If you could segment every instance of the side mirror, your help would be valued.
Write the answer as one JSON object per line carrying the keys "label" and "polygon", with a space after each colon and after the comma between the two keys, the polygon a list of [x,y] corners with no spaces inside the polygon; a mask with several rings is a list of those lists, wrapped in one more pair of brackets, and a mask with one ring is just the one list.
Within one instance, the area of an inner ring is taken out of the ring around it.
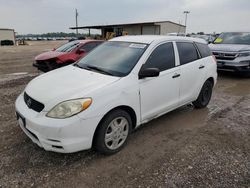
{"label": "side mirror", "polygon": [[147,78],[148,77],[158,77],[160,73],[160,70],[157,68],[146,68],[144,69],[142,68],[139,73],[139,79]]}
{"label": "side mirror", "polygon": [[77,50],[77,54],[80,54],[85,53],[87,52],[83,49],[81,48]]}
{"label": "side mirror", "polygon": [[56,51],[56,48],[53,48],[52,51]]}

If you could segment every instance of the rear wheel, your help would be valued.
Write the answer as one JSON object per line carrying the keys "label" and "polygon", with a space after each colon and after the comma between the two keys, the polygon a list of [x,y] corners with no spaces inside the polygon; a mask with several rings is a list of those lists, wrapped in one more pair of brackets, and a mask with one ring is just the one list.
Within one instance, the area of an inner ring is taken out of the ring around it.
{"label": "rear wheel", "polygon": [[212,94],[213,85],[211,81],[207,80],[204,84],[196,101],[193,102],[193,105],[197,108],[203,108],[207,106],[210,101]]}
{"label": "rear wheel", "polygon": [[132,127],[132,121],[130,116],[126,111],[122,110],[117,110],[110,112],[103,120],[99,126],[96,131],[97,131],[94,140],[94,147],[97,151],[102,153],[105,154],[113,154],[119,151],[124,147],[126,143]]}

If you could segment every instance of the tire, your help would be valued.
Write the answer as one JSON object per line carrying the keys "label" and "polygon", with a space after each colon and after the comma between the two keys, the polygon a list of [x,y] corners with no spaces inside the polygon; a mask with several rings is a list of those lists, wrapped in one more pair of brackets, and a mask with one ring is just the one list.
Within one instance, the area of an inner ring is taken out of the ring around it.
{"label": "tire", "polygon": [[208,104],[210,101],[212,95],[213,85],[211,81],[207,80],[204,84],[196,101],[193,102],[193,104],[195,107],[196,108],[205,108]]}
{"label": "tire", "polygon": [[118,110],[111,111],[101,122],[96,131],[96,133],[94,139],[93,147],[96,151],[104,154],[109,155],[119,152],[126,144],[129,136],[132,129],[132,121],[130,116],[126,111],[118,109]]}

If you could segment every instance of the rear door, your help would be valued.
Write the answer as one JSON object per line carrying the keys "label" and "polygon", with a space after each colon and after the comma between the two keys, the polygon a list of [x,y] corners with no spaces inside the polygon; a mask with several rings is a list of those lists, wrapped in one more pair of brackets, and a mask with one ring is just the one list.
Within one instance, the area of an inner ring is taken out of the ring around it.
{"label": "rear door", "polygon": [[175,60],[176,56],[174,49],[173,42],[169,42],[160,45],[155,48],[151,54],[147,61],[142,68],[157,68],[160,70],[160,74],[158,77],[150,78],[146,78],[139,80],[140,93],[141,113],[141,118],[142,122],[146,122],[151,119],[160,115],[165,112],[170,110],[174,108],[178,105],[179,99],[180,72],[180,68],[176,66]]}
{"label": "rear door", "polygon": [[180,105],[185,104],[191,102],[196,99],[197,95],[198,92],[199,94],[200,87],[203,81],[205,72],[205,65],[196,47],[193,42],[176,42],[176,43],[178,50],[180,62],[181,81],[180,86]]}

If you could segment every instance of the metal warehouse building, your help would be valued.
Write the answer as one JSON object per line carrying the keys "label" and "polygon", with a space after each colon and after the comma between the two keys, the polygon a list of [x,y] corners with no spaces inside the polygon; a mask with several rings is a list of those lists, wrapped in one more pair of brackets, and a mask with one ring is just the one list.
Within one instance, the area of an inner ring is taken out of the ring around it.
{"label": "metal warehouse building", "polygon": [[0,46],[3,42],[4,41],[8,40],[9,41],[13,41],[13,44],[15,44],[15,34],[14,29],[1,29],[0,27]]}
{"label": "metal warehouse building", "polygon": [[169,33],[185,33],[186,27],[183,25],[179,24],[169,21],[161,21],[159,22],[149,22],[135,23],[123,24],[103,25],[84,26],[82,27],[72,27],[69,29],[100,29],[103,37],[105,37],[108,32],[112,32],[116,33],[116,36],[120,36],[124,34],[125,33],[129,35],[165,35]]}

